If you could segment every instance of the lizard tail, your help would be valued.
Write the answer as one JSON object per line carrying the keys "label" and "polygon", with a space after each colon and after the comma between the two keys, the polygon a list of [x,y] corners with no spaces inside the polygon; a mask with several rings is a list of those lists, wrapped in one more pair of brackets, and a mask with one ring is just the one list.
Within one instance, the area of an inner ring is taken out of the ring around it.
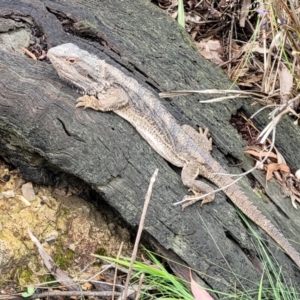
{"label": "lizard tail", "polygon": [[[282,234],[262,213],[249,199],[241,190],[239,186],[235,184],[233,184],[223,191],[239,209],[250,219],[256,224],[260,227],[272,238],[276,241],[279,246],[283,248],[288,256],[293,260],[296,265],[300,268],[300,255],[290,243]],[[218,186],[224,186],[229,184],[234,181],[230,177],[220,176],[215,174],[210,180]],[[218,173],[223,173],[224,170],[218,170]]]}

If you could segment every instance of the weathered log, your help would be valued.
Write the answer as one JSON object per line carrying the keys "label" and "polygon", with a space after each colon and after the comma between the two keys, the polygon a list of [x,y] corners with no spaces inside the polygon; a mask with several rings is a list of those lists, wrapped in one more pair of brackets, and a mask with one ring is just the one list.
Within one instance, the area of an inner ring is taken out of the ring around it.
{"label": "weathered log", "polygon": [[[90,110],[75,109],[76,91],[60,80],[51,65],[15,54],[11,51],[0,49],[0,148],[3,156],[20,169],[26,178],[38,182],[53,183],[60,172],[72,174],[88,184],[133,227],[138,224],[149,180],[154,170],[159,167],[158,179],[155,185],[147,217],[145,233],[163,247],[177,254],[186,264],[199,271],[199,278],[214,290],[227,291],[244,288],[256,289],[262,275],[253,265],[249,257],[259,257],[254,238],[237,213],[235,208],[223,193],[217,193],[215,201],[202,207],[196,204],[182,212],[180,207],[174,207],[171,203],[180,200],[187,192],[180,179],[180,172],[158,156],[127,122],[112,113],[101,113]],[[176,23],[148,1],[142,0],[117,2],[110,0],[96,2],[92,1],[1,0],[0,17],[20,20],[29,28],[29,20],[42,32],[49,48],[67,42],[71,42],[116,66],[154,92],[181,89],[228,89],[232,84],[218,67],[206,61],[200,56],[187,35]],[[242,169],[249,169],[249,161],[244,157],[242,148],[245,144],[229,122],[230,116],[242,107],[248,113],[251,109],[246,102],[235,101],[218,104],[198,104],[205,96],[173,98],[170,102],[161,100],[180,123],[210,128],[214,143],[213,155],[225,168],[227,159],[236,162],[240,160],[244,162]],[[275,202],[264,202],[254,194],[246,178],[240,186],[249,197],[282,232],[288,238],[296,240],[300,223],[297,213],[288,201],[280,201],[279,185],[269,183],[268,194]],[[276,141],[290,164],[300,160],[300,151],[294,152],[299,142],[299,129],[290,126],[286,119],[278,127]],[[263,231],[251,224],[261,235],[281,267],[281,272],[287,282],[299,287],[299,270],[294,269],[291,261]],[[258,171],[253,173],[255,179],[264,184],[264,175]],[[59,20],[69,19],[69,25],[66,29]],[[236,173],[239,168],[227,167],[229,173]],[[285,139],[289,136],[293,138],[293,144]],[[64,30],[75,31],[72,36]],[[295,248],[300,252],[300,246],[294,243]],[[260,117],[259,121],[261,126],[265,120]]]}

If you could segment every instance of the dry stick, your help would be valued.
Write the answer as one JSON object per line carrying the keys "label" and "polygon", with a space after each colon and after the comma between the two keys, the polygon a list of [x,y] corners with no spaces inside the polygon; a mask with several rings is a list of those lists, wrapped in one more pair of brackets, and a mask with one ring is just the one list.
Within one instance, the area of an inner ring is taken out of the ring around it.
{"label": "dry stick", "polygon": [[[264,50],[265,50],[263,54],[264,58],[264,72],[266,72],[267,66],[267,52],[266,48],[267,50],[266,39],[266,33],[264,27],[265,26],[260,27],[262,28],[263,44]],[[261,22],[262,20],[262,24],[265,20],[264,21],[264,16],[263,15]],[[263,91],[265,91],[266,90],[264,86]]]}
{"label": "dry stick", "polygon": [[55,263],[48,253],[46,251],[40,242],[33,234],[30,230],[29,227],[27,231],[31,240],[36,246],[38,250],[40,255],[42,258],[44,263],[47,268],[59,283],[71,291],[79,291],[81,290],[80,286],[61,269],[57,267]]}
{"label": "dry stick", "polygon": [[140,295],[143,282],[144,276],[146,274],[142,273],[140,277],[138,288],[135,299],[136,300],[140,299]]}
{"label": "dry stick", "polygon": [[132,255],[128,272],[122,298],[124,300],[126,299],[128,290],[129,283],[133,267],[136,257],[139,243],[144,226],[147,209],[149,204],[152,193],[153,186],[156,179],[158,173],[158,169],[156,169],[151,178],[147,193],[145,197],[145,200],[143,209],[136,238]]}
{"label": "dry stick", "polygon": [[263,144],[265,143],[269,135],[278,123],[282,117],[290,111],[287,107],[286,109],[277,115],[276,117],[272,116],[272,120],[263,130],[260,134],[259,133],[258,139],[260,139],[260,143]]}
{"label": "dry stick", "polygon": [[[276,79],[275,81],[274,79],[272,84],[269,83],[271,76],[268,74],[272,74],[275,68],[276,68],[275,73],[275,77],[273,78],[277,78],[278,74],[278,69],[277,64],[276,62],[280,63],[283,52],[283,51],[277,48],[278,39],[274,38],[271,43],[270,47],[269,48],[267,59],[267,66],[268,70],[265,69],[264,72],[262,83],[262,87],[264,91],[265,91],[269,90],[269,86],[271,85],[271,87],[270,91],[273,93],[275,89]],[[274,52],[274,47],[278,53],[279,50],[279,56],[277,52],[276,54],[277,58],[274,60],[272,64],[271,63],[271,59]],[[281,42],[282,46],[285,42],[285,38],[284,36]]]}
{"label": "dry stick", "polygon": [[[116,281],[118,268],[118,266],[115,262],[115,269],[114,276],[113,285],[112,296],[112,300],[114,300],[115,292]],[[117,260],[119,260],[119,256],[120,257],[124,242],[122,240],[117,256]]]}
{"label": "dry stick", "polygon": [[[232,42],[233,30],[233,26],[234,22],[232,18],[231,23],[231,25],[229,39],[229,49],[232,49]],[[229,62],[228,67],[227,74],[230,74],[231,70],[232,64],[231,60],[233,59],[232,55],[232,51],[229,51],[228,54],[228,58]]]}
{"label": "dry stick", "polygon": [[30,51],[27,49],[23,47],[20,48],[30,57],[34,60],[37,60],[36,56]]}
{"label": "dry stick", "polygon": [[[251,115],[250,119],[253,119],[255,115],[259,114],[260,112],[268,108],[275,107],[282,107],[282,105],[280,104],[270,104],[265,106],[264,106]],[[258,131],[258,130],[256,127],[255,129]]]}
{"label": "dry stick", "polygon": [[[48,292],[38,293],[26,298],[28,300],[36,299],[41,298],[45,298],[61,296],[70,296],[68,297],[76,296],[105,297],[109,297],[113,294],[112,293],[111,291],[54,291],[52,292]],[[1,300],[24,300],[25,298],[24,297],[9,295],[4,295],[0,297]],[[119,292],[114,293],[118,295],[122,294]]]}
{"label": "dry stick", "polygon": [[[265,96],[260,92],[255,92],[239,90],[223,90],[211,89],[208,89],[204,90],[179,90],[175,91],[163,92],[159,93],[160,98],[168,98],[193,94],[221,94],[230,95],[237,94],[249,96],[255,96],[259,98],[263,98]],[[207,100],[203,101],[206,102]]]}

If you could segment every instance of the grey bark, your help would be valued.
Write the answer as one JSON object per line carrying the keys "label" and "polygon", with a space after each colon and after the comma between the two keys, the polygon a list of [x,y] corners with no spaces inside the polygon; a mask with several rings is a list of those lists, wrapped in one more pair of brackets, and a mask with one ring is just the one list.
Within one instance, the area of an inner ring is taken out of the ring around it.
{"label": "grey bark", "polygon": [[[145,234],[159,244],[162,252],[169,250],[187,264],[200,272],[198,279],[211,288],[221,291],[232,291],[236,289],[256,289],[262,274],[252,265],[253,258],[260,257],[256,248],[257,243],[229,200],[222,193],[218,193],[214,202],[201,207],[197,203],[183,212],[171,204],[181,199],[187,192],[180,179],[180,171],[170,165],[155,153],[128,123],[112,113],[101,113],[90,110],[75,109],[76,91],[60,80],[51,65],[22,56],[0,48],[0,144],[2,155],[21,170],[26,178],[40,183],[53,184],[62,172],[74,175],[89,185],[115,210],[133,227],[137,226],[149,180],[155,169],[159,168],[158,180],[155,184],[153,194],[146,221]],[[51,1],[25,0],[21,1],[1,0],[0,17],[19,19],[29,28],[29,19],[43,32],[49,48],[67,42],[71,42],[116,66],[154,92],[181,89],[228,89],[232,84],[219,68],[201,58],[187,34],[171,18],[146,0],[127,1]],[[170,101],[161,100],[180,123],[209,128],[214,141],[213,156],[225,167],[231,162],[243,161],[242,169],[247,169],[252,163],[243,156],[244,143],[229,122],[231,115],[241,108],[250,113],[249,100],[243,102],[233,101],[217,104],[198,104],[205,96],[175,98]],[[244,180],[241,186],[249,197],[282,232],[287,238],[296,239],[300,227],[298,215],[289,201],[281,199],[278,184],[269,183],[268,194],[277,201],[264,202],[252,192],[250,181]],[[289,163],[294,167],[299,159],[299,128],[291,126],[290,120],[286,120],[278,126],[277,144]],[[294,269],[290,260],[264,232],[250,223],[253,228],[263,237],[270,251],[278,261],[287,284],[299,285],[299,270]],[[58,16],[72,20],[77,30],[73,36],[65,32]],[[264,185],[264,175],[257,171],[252,175]],[[258,124],[261,128],[267,120],[259,116]],[[236,173],[240,169],[227,166],[229,173]],[[300,250],[300,246],[293,242],[296,249]]]}

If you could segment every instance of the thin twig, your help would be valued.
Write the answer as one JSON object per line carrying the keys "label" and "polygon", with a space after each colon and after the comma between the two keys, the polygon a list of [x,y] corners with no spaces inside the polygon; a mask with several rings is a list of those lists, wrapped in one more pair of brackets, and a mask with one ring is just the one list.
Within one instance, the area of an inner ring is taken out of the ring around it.
{"label": "thin twig", "polygon": [[140,299],[140,295],[143,281],[144,279],[144,275],[146,274],[142,273],[139,280],[139,283],[135,299],[137,300]]}
{"label": "thin twig", "polygon": [[234,96],[232,95],[227,96],[223,97],[216,98],[205,100],[200,100],[199,103],[207,103],[205,104],[210,103],[208,104],[213,103],[222,102],[226,100],[241,99],[249,98],[249,96],[248,95],[244,95],[238,94]]}
{"label": "thin twig", "polygon": [[278,123],[282,117],[282,116],[286,114],[290,111],[289,108],[286,108],[285,110],[280,113],[279,113],[275,118],[273,114],[272,116],[272,120],[263,130],[260,134],[259,133],[258,139],[260,139],[260,143],[263,144],[264,144],[269,135],[273,129]]}
{"label": "thin twig", "polygon": [[[229,39],[229,49],[233,49],[232,44],[233,29],[234,23],[234,19],[232,18],[231,22],[230,33],[228,37]],[[226,74],[230,74],[232,65],[231,63],[233,58],[232,55],[232,51],[229,51],[228,54],[228,58],[229,62],[227,71],[228,73]]]}
{"label": "thin twig", "polygon": [[[114,300],[115,292],[116,281],[118,268],[118,264],[116,262],[115,264],[115,269],[114,276],[113,285],[112,296],[112,300]],[[122,241],[120,246],[119,249],[117,256],[117,260],[119,260],[119,256],[120,257],[124,242]]]}
{"label": "thin twig", "polygon": [[78,284],[61,269],[57,267],[55,263],[39,241],[28,228],[28,230],[27,231],[33,243],[35,244],[44,263],[47,268],[55,278],[60,284],[65,286],[68,290],[75,291],[79,291],[80,293],[81,288]]}
{"label": "thin twig", "polygon": [[106,268],[102,268],[101,271],[95,274],[91,277],[87,280],[90,281],[97,277],[99,275],[103,273],[107,270],[113,267],[114,267],[114,266],[111,262],[109,266],[106,266]]}
{"label": "thin twig", "polygon": [[138,247],[141,236],[144,226],[146,215],[146,214],[150,200],[152,194],[153,186],[156,180],[157,175],[159,170],[157,169],[156,169],[151,178],[147,193],[145,197],[145,200],[143,209],[136,238],[133,251],[127,276],[125,286],[123,293],[122,299],[125,300],[127,296],[128,288],[134,263],[136,258]]}
{"label": "thin twig", "polygon": [[252,119],[258,114],[262,111],[267,108],[276,107],[282,106],[283,105],[273,104],[269,104],[271,105],[267,105],[262,107],[250,116],[250,119]]}
{"label": "thin twig", "polygon": [[27,49],[23,47],[20,48],[30,57],[34,60],[37,60],[36,56],[30,51]]}
{"label": "thin twig", "polygon": [[[55,291],[51,292],[47,291],[49,292],[38,293],[26,298],[26,300],[31,300],[40,298],[44,298],[62,296],[70,296],[68,297],[76,296],[80,296],[101,297],[109,297],[113,294],[112,293],[111,291]],[[4,295],[4,297],[0,295],[0,300],[24,300],[24,297],[17,296],[11,295]],[[119,296],[122,294],[118,292],[114,294]]]}
{"label": "thin twig", "polygon": [[254,96],[260,98],[265,98],[263,97],[267,96],[260,92],[254,92],[239,90],[222,90],[212,89],[209,89],[205,90],[182,90],[166,92],[159,93],[159,96],[162,98],[172,97],[185,95],[196,94],[214,94],[212,95],[219,94],[230,95],[234,94],[250,96]]}

